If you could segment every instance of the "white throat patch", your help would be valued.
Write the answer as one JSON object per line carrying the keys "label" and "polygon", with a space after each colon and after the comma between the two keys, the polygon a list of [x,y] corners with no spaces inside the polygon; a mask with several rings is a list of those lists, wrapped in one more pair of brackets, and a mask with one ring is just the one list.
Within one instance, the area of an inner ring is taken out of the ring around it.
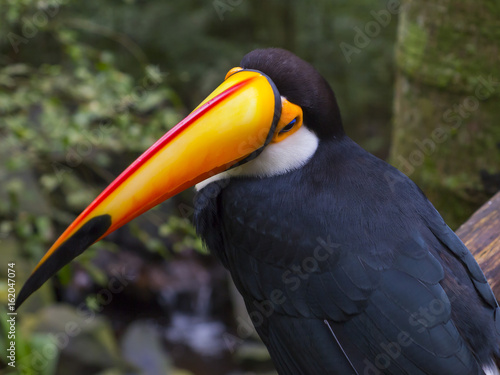
{"label": "white throat patch", "polygon": [[318,146],[319,140],[316,135],[304,125],[294,133],[279,143],[271,143],[254,159],[242,165],[216,175],[201,182],[196,185],[196,190],[200,190],[210,183],[221,179],[239,176],[247,176],[266,177],[283,174],[301,167],[306,164],[315,152]]}

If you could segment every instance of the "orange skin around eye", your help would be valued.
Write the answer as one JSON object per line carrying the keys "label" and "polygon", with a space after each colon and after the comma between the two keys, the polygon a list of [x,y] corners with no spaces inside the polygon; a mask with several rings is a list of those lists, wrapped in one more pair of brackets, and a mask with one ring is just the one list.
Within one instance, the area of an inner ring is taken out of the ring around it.
{"label": "orange skin around eye", "polygon": [[[280,142],[296,132],[303,124],[303,113],[301,107],[298,106],[290,102],[285,98],[282,97],[282,102],[281,117],[278,123],[275,133],[271,142],[276,143]],[[279,134],[287,125],[296,118],[296,122],[292,129],[286,132]]]}

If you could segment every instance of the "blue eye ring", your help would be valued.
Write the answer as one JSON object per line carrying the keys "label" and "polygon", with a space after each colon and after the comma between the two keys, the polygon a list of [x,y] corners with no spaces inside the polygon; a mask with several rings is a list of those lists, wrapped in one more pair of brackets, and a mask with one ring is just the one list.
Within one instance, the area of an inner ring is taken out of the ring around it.
{"label": "blue eye ring", "polygon": [[279,134],[285,133],[291,130],[295,125],[297,121],[297,118],[295,118],[284,127],[279,131]]}

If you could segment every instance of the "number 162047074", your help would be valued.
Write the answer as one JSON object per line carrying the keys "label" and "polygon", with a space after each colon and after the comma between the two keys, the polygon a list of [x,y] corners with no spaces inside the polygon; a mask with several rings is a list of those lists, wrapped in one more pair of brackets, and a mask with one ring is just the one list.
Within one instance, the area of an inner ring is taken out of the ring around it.
{"label": "number 162047074", "polygon": [[9,263],[8,266],[7,274],[8,280],[7,278],[8,294],[7,298],[8,302],[8,308],[11,312],[15,310],[15,296],[16,298],[15,289],[15,283],[16,285],[15,278],[16,275],[15,270],[15,263]]}

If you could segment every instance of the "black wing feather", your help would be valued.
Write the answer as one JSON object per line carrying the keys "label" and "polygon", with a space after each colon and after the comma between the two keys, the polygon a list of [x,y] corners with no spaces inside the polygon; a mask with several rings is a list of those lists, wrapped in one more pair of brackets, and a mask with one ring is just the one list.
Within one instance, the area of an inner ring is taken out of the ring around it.
{"label": "black wing feather", "polygon": [[[230,271],[250,313],[261,314],[262,320],[256,327],[281,374],[346,374],[354,372],[344,354],[344,349],[359,374],[374,371],[385,374],[483,374],[481,367],[498,354],[498,336],[494,319],[497,304],[485,278],[471,254],[448,227],[418,188],[401,173],[367,153],[347,138],[341,144],[321,144],[314,158],[301,170],[265,179],[241,177],[231,181],[214,200],[210,210],[198,209],[196,219],[198,231],[212,250]],[[337,344],[324,320],[329,323],[341,345]],[[273,299],[273,293],[281,293],[278,302]],[[273,307],[263,313],[262,305]]]}

